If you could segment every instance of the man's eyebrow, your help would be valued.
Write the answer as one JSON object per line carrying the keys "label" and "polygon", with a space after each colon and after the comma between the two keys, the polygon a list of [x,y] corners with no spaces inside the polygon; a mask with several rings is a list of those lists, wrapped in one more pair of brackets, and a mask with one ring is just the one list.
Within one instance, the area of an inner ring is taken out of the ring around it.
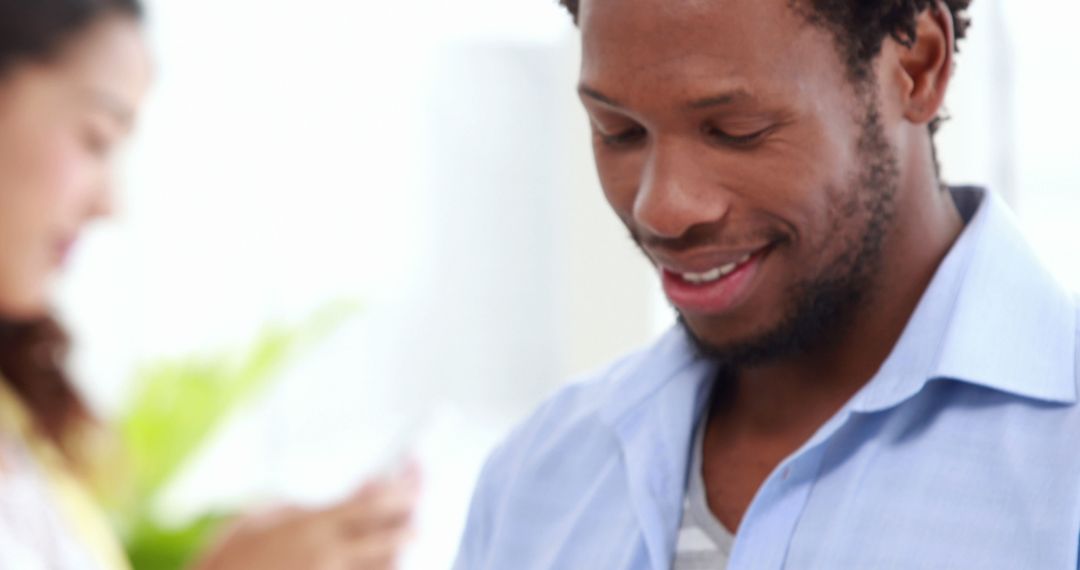
{"label": "man's eyebrow", "polygon": [[596,100],[609,106],[621,108],[624,106],[616,100],[589,86],[581,83],[578,88],[579,94]]}
{"label": "man's eyebrow", "polygon": [[745,89],[738,88],[732,90],[720,93],[692,101],[686,107],[697,110],[720,106],[730,105],[738,102],[742,100],[752,99],[753,95]]}
{"label": "man's eyebrow", "polygon": [[[698,110],[734,104],[741,101],[754,98],[750,92],[741,88],[731,90],[691,101],[685,106],[690,109]],[[612,97],[606,95],[596,89],[581,83],[578,88],[579,94],[583,95],[612,107],[623,108],[622,104]]]}

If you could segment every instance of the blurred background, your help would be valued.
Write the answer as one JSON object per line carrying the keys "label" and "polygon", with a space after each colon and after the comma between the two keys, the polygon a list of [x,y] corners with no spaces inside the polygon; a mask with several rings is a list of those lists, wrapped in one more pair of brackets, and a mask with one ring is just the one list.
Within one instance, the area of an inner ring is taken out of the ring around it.
{"label": "blurred background", "polygon": [[[145,378],[166,369],[244,353],[276,331],[304,328],[330,308],[336,323],[269,372],[260,389],[249,392],[167,480],[154,498],[154,515],[178,525],[209,512],[274,497],[317,504],[335,499],[410,449],[426,468],[426,489],[418,539],[404,568],[428,570],[450,566],[476,475],[489,449],[539,401],[573,377],[647,342],[673,322],[650,271],[604,202],[591,163],[587,122],[574,93],[578,62],[577,33],[554,0],[417,0],[411,3],[332,0],[150,0],[150,37],[158,63],[155,87],[125,162],[121,214],[88,235],[56,295],[78,343],[72,365],[88,398],[105,418],[130,417]],[[1072,27],[1080,18],[1080,4],[1048,0],[975,0],[971,36],[964,46],[948,106],[952,116],[938,140],[947,181],[982,183],[1007,196],[1044,259],[1077,291],[1080,287],[1080,54]],[[175,406],[213,405],[222,395],[210,390]]]}

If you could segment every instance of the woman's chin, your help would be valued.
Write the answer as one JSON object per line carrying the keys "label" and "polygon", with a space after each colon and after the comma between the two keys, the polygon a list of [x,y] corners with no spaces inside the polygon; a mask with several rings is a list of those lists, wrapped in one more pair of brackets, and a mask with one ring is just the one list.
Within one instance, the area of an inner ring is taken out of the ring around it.
{"label": "woman's chin", "polygon": [[46,317],[49,312],[48,296],[43,293],[35,294],[31,293],[15,294],[6,294],[0,291],[0,320],[11,322],[32,322]]}

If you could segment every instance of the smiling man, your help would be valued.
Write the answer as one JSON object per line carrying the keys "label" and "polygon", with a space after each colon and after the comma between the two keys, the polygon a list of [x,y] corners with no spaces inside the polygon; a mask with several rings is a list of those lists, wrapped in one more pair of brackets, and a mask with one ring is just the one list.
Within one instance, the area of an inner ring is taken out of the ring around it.
{"label": "smiling man", "polygon": [[583,56],[579,91],[592,123],[596,163],[606,198],[657,271],[667,296],[680,315],[679,325],[651,347],[556,395],[494,452],[481,477],[457,565],[458,570],[780,569],[1077,568],[1080,525],[1080,407],[1076,405],[1080,348],[1077,301],[1038,264],[999,197],[978,188],[948,188],[939,181],[933,138],[971,0],[563,0],[582,30]]}

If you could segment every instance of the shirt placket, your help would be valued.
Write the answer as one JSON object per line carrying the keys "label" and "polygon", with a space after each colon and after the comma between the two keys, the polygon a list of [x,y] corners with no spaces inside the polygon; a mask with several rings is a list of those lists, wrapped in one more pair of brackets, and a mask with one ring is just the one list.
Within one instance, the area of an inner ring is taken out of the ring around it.
{"label": "shirt placket", "polygon": [[830,438],[847,420],[849,415],[846,410],[829,421],[804,447],[777,466],[756,494],[741,523],[735,538],[727,570],[780,570],[784,568],[788,550],[794,536],[795,531],[821,467]]}

